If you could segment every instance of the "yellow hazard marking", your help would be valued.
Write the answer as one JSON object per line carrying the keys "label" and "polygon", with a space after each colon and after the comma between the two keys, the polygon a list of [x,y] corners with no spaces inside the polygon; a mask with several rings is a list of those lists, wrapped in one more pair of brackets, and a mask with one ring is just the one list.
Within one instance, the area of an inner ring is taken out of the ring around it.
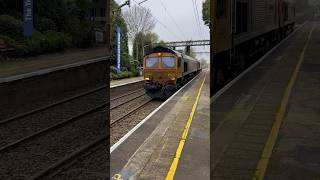
{"label": "yellow hazard marking", "polygon": [[281,125],[285,115],[287,106],[291,92],[295,82],[305,55],[306,50],[311,38],[312,32],[313,32],[315,28],[314,24],[313,23],[313,27],[310,32],[306,43],[300,56],[299,62],[295,68],[294,72],[286,88],[283,98],[282,98],[280,107],[276,115],[275,121],[272,127],[271,131],[267,140],[261,157],[258,163],[253,180],[263,180],[265,175],[272,152],[278,136]]}
{"label": "yellow hazard marking", "polygon": [[190,114],[187,122],[183,132],[176,151],[175,156],[173,160],[169,170],[166,177],[166,180],[173,180],[176,170],[178,166],[179,160],[184,146],[188,133],[189,130],[195,113],[200,97],[201,93],[206,77],[207,73],[206,73],[204,78],[202,82],[199,90],[195,101],[193,105],[192,110]]}

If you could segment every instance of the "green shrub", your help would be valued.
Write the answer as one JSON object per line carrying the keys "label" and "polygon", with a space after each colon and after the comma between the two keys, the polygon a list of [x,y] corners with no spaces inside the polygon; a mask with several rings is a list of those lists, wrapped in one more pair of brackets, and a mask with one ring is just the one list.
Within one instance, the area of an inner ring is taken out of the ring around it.
{"label": "green shrub", "polygon": [[14,47],[15,43],[15,40],[9,37],[4,35],[0,35],[0,39],[2,39],[7,46],[10,47]]}
{"label": "green shrub", "polygon": [[10,37],[1,35],[0,39],[3,39],[8,46],[13,48],[16,50],[10,55],[17,56],[32,55],[36,55],[41,54],[47,52],[53,52],[62,50],[70,47],[71,45],[71,41],[72,41],[70,36],[60,32],[48,31],[47,31],[43,34],[38,31],[34,31],[32,37],[30,38],[26,38],[18,42],[11,38]]}
{"label": "green shrub", "polygon": [[138,76],[139,72],[134,66],[131,66],[129,69],[129,70],[132,74],[132,77]]}
{"label": "green shrub", "polygon": [[13,39],[7,36],[0,35],[0,39],[2,39],[9,48],[15,48],[13,49],[15,50],[8,55],[15,56],[21,56],[26,54],[27,53],[27,49],[26,45],[22,43],[18,43]]}
{"label": "green shrub", "polygon": [[47,51],[52,52],[62,50],[71,46],[72,42],[71,38],[70,36],[60,32],[50,31],[46,31],[44,34],[44,35],[46,38],[46,47]]}
{"label": "green shrub", "polygon": [[58,29],[56,25],[53,20],[52,20],[48,18],[42,17],[38,20],[36,27],[39,31],[43,32],[51,30],[49,31],[57,31]]}
{"label": "green shrub", "polygon": [[27,49],[27,54],[32,55],[34,55],[42,53],[46,51],[47,49],[47,41],[46,36],[45,36],[41,33],[37,31],[34,31],[32,36],[31,38],[27,38],[25,41]]}
{"label": "green shrub", "polygon": [[133,77],[137,76],[138,72],[139,71],[130,72],[132,71],[122,71],[118,74],[117,75],[117,71],[116,67],[112,66],[110,66],[110,70],[111,78],[115,80],[117,79],[121,79]]}
{"label": "green shrub", "polygon": [[133,77],[135,75],[133,73],[129,71],[128,73],[128,77]]}
{"label": "green shrub", "polygon": [[22,37],[22,22],[19,20],[11,16],[7,15],[0,15],[0,31],[2,35],[8,36],[13,39],[18,39]]}
{"label": "green shrub", "polygon": [[113,66],[110,66],[110,73],[117,74],[117,68]]}
{"label": "green shrub", "polygon": [[80,22],[79,18],[71,17],[67,19],[66,20],[66,24],[64,24],[63,30],[71,35],[72,39],[72,44],[75,46],[84,48],[89,47],[93,44],[93,36],[91,33],[91,24],[87,22]]}
{"label": "green shrub", "polygon": [[118,79],[119,78],[117,74],[111,73],[111,79],[114,80]]}

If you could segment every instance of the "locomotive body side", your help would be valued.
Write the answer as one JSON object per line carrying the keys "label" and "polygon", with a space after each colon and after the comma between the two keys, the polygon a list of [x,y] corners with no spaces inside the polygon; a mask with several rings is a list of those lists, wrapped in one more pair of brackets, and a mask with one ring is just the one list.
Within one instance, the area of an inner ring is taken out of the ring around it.
{"label": "locomotive body side", "polygon": [[269,32],[278,29],[279,25],[278,12],[278,0],[256,0],[252,1],[246,0],[238,0],[233,7],[232,6],[235,15],[233,19],[234,19],[233,23],[234,35],[234,47],[242,43]]}
{"label": "locomotive body side", "polygon": [[216,54],[225,51],[229,50],[235,46],[259,36],[272,31],[277,30],[286,26],[293,25],[295,18],[295,9],[294,4],[287,1],[281,0],[216,0],[213,8],[213,13],[215,17],[213,23],[215,44],[216,44],[214,51]]}
{"label": "locomotive body side", "polygon": [[265,53],[293,30],[295,22],[295,9],[294,4],[286,0],[215,0],[213,6],[213,16],[214,14],[213,25],[214,32],[213,39],[213,48],[214,46],[211,75],[212,83],[211,89],[213,89],[212,93],[216,90],[223,86],[224,83],[230,80],[245,69],[247,67],[258,57]]}
{"label": "locomotive body side", "polygon": [[230,49],[232,45],[231,43],[232,41],[232,31],[231,20],[232,22],[231,15],[231,5],[232,1],[230,0],[215,0],[217,1],[213,1],[213,12],[214,18],[212,24],[213,22],[214,34],[213,32],[214,46],[214,53],[218,53],[226,51]]}
{"label": "locomotive body side", "polygon": [[188,56],[182,55],[183,63],[182,74],[184,77],[188,75],[192,74],[200,70],[201,70],[200,62]]}

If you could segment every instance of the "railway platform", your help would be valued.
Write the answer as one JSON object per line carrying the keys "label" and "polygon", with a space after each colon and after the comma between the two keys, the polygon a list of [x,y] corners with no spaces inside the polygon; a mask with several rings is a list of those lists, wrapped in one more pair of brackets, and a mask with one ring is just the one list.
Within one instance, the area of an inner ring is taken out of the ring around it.
{"label": "railway platform", "polygon": [[4,78],[30,73],[41,70],[51,69],[56,67],[65,66],[71,64],[84,62],[93,59],[101,58],[106,57],[106,51],[104,47],[96,47],[98,48],[86,49],[79,49],[69,50],[65,52],[54,53],[50,54],[45,54],[37,56],[31,57],[12,59],[6,61],[0,62],[0,78]]}
{"label": "railway platform", "polygon": [[[94,89],[104,85],[109,87],[109,84],[107,72],[109,64],[109,59],[105,58],[99,58],[70,63],[70,60],[68,63],[64,62],[64,65],[60,65],[56,64],[47,68],[41,68],[37,65],[33,66],[31,62],[25,62],[25,65],[30,68],[16,66],[12,67],[13,69],[2,65],[7,62],[0,62],[0,97],[1,101],[0,110],[0,119],[7,118],[14,114],[25,112],[44,105],[53,103],[53,101],[58,100],[58,101],[76,95],[76,94]],[[47,63],[39,61],[43,65]],[[16,75],[11,75],[10,71],[11,72]],[[13,70],[15,67],[17,71]],[[19,61],[18,63],[24,63]]]}
{"label": "railway platform", "polygon": [[132,83],[136,82],[143,81],[143,76],[138,76],[140,77],[134,77],[117,80],[114,80],[110,81],[110,86],[111,88],[119,86],[126,84]]}
{"label": "railway platform", "polygon": [[320,21],[308,21],[284,41],[214,96],[212,97],[210,114],[212,119],[211,124],[211,154],[212,158],[211,165],[211,178],[216,180],[233,179],[320,179],[320,148],[319,144],[320,138],[320,64]]}
{"label": "railway platform", "polygon": [[209,89],[210,81],[209,76],[207,71],[203,71],[192,81],[161,105],[132,130],[126,135],[111,147],[110,156],[110,172],[112,179],[164,179],[167,177],[177,179],[210,179],[210,145],[210,120],[209,116],[210,94]]}

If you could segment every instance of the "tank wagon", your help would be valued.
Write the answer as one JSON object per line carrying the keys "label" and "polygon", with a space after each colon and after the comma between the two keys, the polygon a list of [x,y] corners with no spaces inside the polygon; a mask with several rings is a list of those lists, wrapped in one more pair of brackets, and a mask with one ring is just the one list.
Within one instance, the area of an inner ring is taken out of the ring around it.
{"label": "tank wagon", "polygon": [[148,95],[153,98],[161,98],[159,99],[167,98],[171,95],[184,84],[198,74],[201,70],[200,62],[193,58],[177,51],[161,46],[157,46],[148,51],[145,55],[143,64],[144,74],[144,87]]}
{"label": "tank wagon", "polygon": [[[213,37],[213,57],[211,73],[212,84],[219,86],[223,82],[227,81],[243,70],[245,68],[252,63],[253,60],[260,56],[286,36],[293,31],[295,20],[295,6],[291,1],[281,0],[217,0],[212,3],[213,27],[214,34]],[[217,88],[210,86],[213,90]]]}

